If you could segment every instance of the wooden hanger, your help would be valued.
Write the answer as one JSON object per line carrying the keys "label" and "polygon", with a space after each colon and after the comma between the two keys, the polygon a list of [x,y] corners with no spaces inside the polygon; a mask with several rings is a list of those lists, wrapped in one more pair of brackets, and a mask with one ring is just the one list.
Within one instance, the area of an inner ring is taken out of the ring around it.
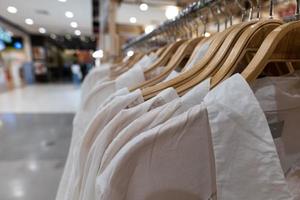
{"label": "wooden hanger", "polygon": [[155,84],[160,82],[166,78],[172,71],[173,70],[177,68],[185,58],[190,57],[194,50],[196,45],[203,39],[203,37],[199,37],[197,38],[191,39],[185,42],[180,46],[172,57],[167,65],[160,74],[153,78],[147,81],[136,87],[131,89],[131,91],[133,91],[139,88],[141,88],[154,85]]}
{"label": "wooden hanger", "polygon": [[158,57],[160,57],[166,49],[168,47],[165,46],[160,48],[155,52],[155,55]]}
{"label": "wooden hanger", "polygon": [[258,21],[254,20],[252,21],[242,23],[239,27],[235,28],[226,38],[214,57],[203,70],[202,72],[198,74],[195,78],[177,88],[176,87],[177,92],[179,95],[183,95],[184,93],[192,88],[207,78],[213,75],[219,67],[223,64],[230,52],[231,52],[232,48],[243,32],[250,26],[256,23]]}
{"label": "wooden hanger", "polygon": [[143,89],[142,92],[144,99],[146,100],[151,98],[161,91],[169,87],[175,87],[176,85],[180,85],[180,84],[193,78],[198,72],[202,70],[215,54],[229,33],[236,27],[238,27],[238,25],[234,25],[224,31],[220,33],[215,33],[214,38],[210,38],[212,41],[206,53],[202,59],[194,66],[191,69],[181,73],[178,77],[175,77],[175,78],[165,82],[162,82],[154,86]]}
{"label": "wooden hanger", "polygon": [[273,30],[266,38],[251,61],[242,73],[242,76],[245,78],[247,82],[251,82],[255,80],[261,73],[264,70],[268,63],[273,62],[300,62],[300,51],[299,53],[300,45],[300,41],[299,37],[300,33],[300,21],[292,22],[280,26]]}
{"label": "wooden hanger", "polygon": [[224,63],[214,76],[212,77],[211,82],[211,87],[214,87],[223,80],[231,76],[236,70],[241,59],[243,59],[248,51],[252,52],[258,49],[262,43],[269,33],[277,27],[283,24],[283,22],[278,20],[260,20],[255,24],[251,26],[246,30],[241,35]]}
{"label": "wooden hanger", "polygon": [[186,40],[179,40],[181,41],[177,41],[168,46],[167,48],[157,60],[145,71],[145,76],[148,76],[150,72],[157,68],[158,67],[165,66],[170,59],[176,51]]}

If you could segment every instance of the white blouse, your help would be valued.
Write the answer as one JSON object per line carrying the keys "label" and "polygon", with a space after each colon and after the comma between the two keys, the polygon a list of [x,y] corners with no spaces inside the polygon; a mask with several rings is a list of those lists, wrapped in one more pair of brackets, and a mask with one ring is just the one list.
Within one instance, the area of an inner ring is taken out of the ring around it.
{"label": "white blouse", "polygon": [[[129,124],[134,120],[138,118],[152,109],[153,109],[169,102],[178,97],[176,91],[172,88],[168,88],[160,93],[155,97],[149,100],[134,107],[130,108],[124,109],[117,114],[102,130],[99,130],[98,135],[89,151],[87,158],[85,162],[84,171],[81,175],[83,176],[81,189],[80,199],[94,199],[94,186],[97,174],[103,154],[106,148],[118,133]],[[80,161],[83,162],[83,160]]]}
{"label": "white blouse", "polygon": [[107,81],[109,80],[110,72],[110,65],[105,65],[95,68],[91,69],[85,78],[81,86],[81,101],[83,101],[83,100],[96,84],[97,82],[102,81],[102,82]]}
{"label": "white blouse", "polygon": [[161,124],[173,117],[178,115],[186,111],[190,108],[196,105],[201,103],[206,94],[209,92],[210,80],[209,78],[194,88],[182,97],[175,100],[148,113],[147,113],[134,121],[119,133],[115,137],[108,147],[107,147],[103,156],[98,174],[102,173],[102,172],[117,153],[125,144],[138,135],[143,132]]}
{"label": "white blouse", "polygon": [[300,199],[300,134],[299,136],[300,125],[298,121],[300,118],[300,77],[294,76],[288,77],[268,77],[257,80],[252,87],[259,102],[265,114],[275,143],[276,149],[280,159],[281,167],[283,171],[290,190],[295,199]]}
{"label": "white blouse", "polygon": [[119,96],[106,105],[99,109],[90,122],[83,135],[79,139],[75,150],[74,148],[73,155],[74,159],[73,161],[74,165],[73,170],[73,175],[70,176],[75,178],[70,180],[70,187],[72,187],[71,191],[73,191],[70,199],[75,200],[79,195],[78,187],[80,186],[81,180],[81,176],[85,161],[88,153],[99,132],[103,129],[110,120],[123,109],[133,104],[139,104],[143,102],[142,95],[140,89],[133,92],[123,96]]}
{"label": "white blouse", "polygon": [[184,113],[156,127],[138,135],[127,143],[114,157],[101,174],[97,177],[96,188],[97,199],[105,200],[124,199],[136,200],[145,199],[161,199],[165,200],[182,199],[219,199],[223,200],[242,199],[250,200],[267,199],[292,199],[282,172],[276,150],[267,122],[261,109],[246,81],[239,75],[234,75],[208,93],[202,104],[195,106]]}

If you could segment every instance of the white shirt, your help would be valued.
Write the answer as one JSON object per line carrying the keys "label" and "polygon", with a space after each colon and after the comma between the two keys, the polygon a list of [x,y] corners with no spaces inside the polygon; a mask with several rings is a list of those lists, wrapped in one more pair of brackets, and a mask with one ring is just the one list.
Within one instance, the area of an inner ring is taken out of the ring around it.
{"label": "white shirt", "polygon": [[82,84],[81,89],[81,94],[82,102],[83,100],[94,86],[95,86],[98,81],[105,81],[109,80],[110,70],[110,65],[104,65],[106,66],[102,66],[95,68],[91,69],[90,71],[85,78]]}
{"label": "white shirt", "polygon": [[299,143],[300,139],[299,131],[300,129],[300,125],[297,119],[300,119],[300,77],[294,76],[296,77],[268,77],[257,80],[252,87],[259,102],[267,118],[280,160],[283,171],[290,190],[296,199],[300,199],[300,147]]}
{"label": "white shirt", "polygon": [[79,140],[77,145],[78,151],[74,150],[73,155],[74,153],[74,161],[73,159],[74,165],[73,174],[71,175],[70,182],[70,186],[74,189],[70,191],[73,191],[70,199],[75,200],[79,195],[79,189],[81,182],[81,177],[87,155],[90,149],[98,134],[106,125],[111,119],[123,109],[131,105],[135,104],[139,104],[143,102],[142,95],[140,89],[126,95],[120,96],[118,98],[114,98],[111,102],[99,109],[90,122],[87,128],[84,133]]}
{"label": "white shirt", "polygon": [[216,171],[217,195],[217,200],[240,199],[247,200],[270,199],[275,200],[284,199],[289,200],[290,198],[284,178],[271,134],[267,122],[258,102],[244,79],[239,75],[234,75],[215,88],[213,95],[207,95],[204,100],[207,108],[211,130],[215,161]]}
{"label": "white shirt", "polygon": [[[244,199],[248,200],[267,199],[291,199],[287,188],[276,152],[266,120],[260,107],[248,85],[240,75],[235,75],[225,81],[209,93],[204,99],[204,103],[199,105],[155,128],[141,134],[127,143],[113,159],[104,171],[97,179],[96,187],[97,191],[97,199],[105,200],[124,199],[136,200],[145,199],[167,200],[180,199],[206,199],[215,198],[219,200]],[[271,168],[265,167],[270,164]]]}
{"label": "white shirt", "polygon": [[[67,187],[68,189],[70,183],[68,183],[70,180],[72,170],[74,163],[74,159],[77,157],[74,157],[74,153],[78,148],[79,138],[83,135],[85,130],[88,126],[88,125],[92,120],[94,116],[97,112],[100,109],[106,106],[111,102],[117,97],[124,95],[129,94],[129,92],[127,88],[122,88],[124,89],[119,90],[112,95],[105,101],[103,103],[99,102],[93,102],[95,103],[89,105],[88,108],[80,110],[76,115],[73,121],[73,129],[70,147],[69,146],[69,151],[63,174],[61,178],[56,198],[56,200],[61,200],[66,199],[67,195]],[[140,95],[140,93],[137,94]]]}
{"label": "white shirt", "polygon": [[171,118],[180,114],[186,111],[195,105],[200,104],[205,96],[209,92],[210,84],[210,79],[207,79],[200,84],[195,87],[181,98],[178,98],[171,102],[165,105],[151,111],[142,116],[134,121],[120,132],[106,149],[101,162],[100,169],[98,173],[99,175],[103,171],[112,159],[123,146],[128,142],[139,134],[145,131],[155,127]]}
{"label": "white shirt", "polygon": [[[169,102],[178,97],[176,91],[172,88],[168,88],[157,95],[153,98],[141,104],[131,108],[122,110],[106,125],[104,129],[100,130],[96,139],[93,144],[86,160],[84,170],[81,190],[80,199],[94,199],[95,189],[94,187],[98,170],[101,162],[102,156],[106,148],[118,133],[133,121],[149,111],[164,104]],[[83,160],[80,162],[84,162]]]}
{"label": "white shirt", "polygon": [[139,67],[135,67],[137,68],[132,68],[126,72],[124,73],[115,80],[111,81],[102,82],[96,85],[92,90],[87,96],[85,100],[83,101],[82,105],[83,109],[89,105],[94,103],[95,102],[101,102],[105,101],[105,99],[118,90],[127,87],[127,88],[131,88],[140,84],[144,82],[145,80],[144,74],[143,70]]}

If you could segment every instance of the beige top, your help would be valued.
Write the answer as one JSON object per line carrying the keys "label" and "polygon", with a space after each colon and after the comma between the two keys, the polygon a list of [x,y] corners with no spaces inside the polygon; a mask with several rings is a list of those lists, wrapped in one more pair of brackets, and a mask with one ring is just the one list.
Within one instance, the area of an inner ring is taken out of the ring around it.
{"label": "beige top", "polygon": [[101,104],[100,102],[96,102],[89,108],[92,110],[85,110],[78,114],[76,116],[73,123],[73,129],[72,138],[70,146],[66,164],[64,170],[60,183],[58,190],[56,199],[59,200],[64,199],[68,199],[70,195],[69,188],[74,184],[72,181],[72,172],[74,175],[74,165],[77,158],[78,161],[78,149],[84,135],[86,129],[92,125],[88,125],[93,119],[97,112],[101,112],[104,108],[108,109],[111,108],[110,112],[107,112],[111,115],[106,114],[108,118],[114,116],[114,112],[116,113],[120,111],[124,107],[112,107],[111,105],[112,103],[121,102],[121,104],[124,99],[128,100],[126,102],[131,100],[135,102],[138,98],[140,102],[143,101],[140,90],[137,90],[136,92],[128,94],[129,93],[128,89],[121,89],[109,98],[107,99],[110,100]]}
{"label": "beige top", "polygon": [[[168,88],[157,95],[153,98],[143,103],[131,108],[121,110],[104,128],[105,129],[99,130],[98,135],[89,151],[88,155],[85,163],[84,170],[81,175],[82,179],[80,199],[94,199],[95,189],[94,191],[94,186],[96,179],[97,174],[103,154],[105,150],[110,143],[118,133],[134,120],[138,118],[149,111],[153,109],[169,102],[178,97],[176,91],[172,88]],[[83,163],[83,160],[79,161]]]}
{"label": "beige top", "polygon": [[108,200],[127,199],[133,200],[148,199],[164,200],[185,199],[216,199],[221,200],[244,199],[248,200],[267,199],[291,199],[283,174],[280,168],[280,164],[272,138],[264,115],[250,88],[240,75],[235,75],[225,81],[209,93],[204,99],[204,103],[196,106],[184,113],[154,128],[139,135],[131,140],[120,150],[101,174],[97,177],[96,190],[97,188],[96,199]]}
{"label": "beige top", "polygon": [[276,147],[280,159],[281,165],[287,181],[289,188],[296,199],[300,199],[300,134],[299,136],[300,125],[298,121],[300,118],[300,77],[294,76],[288,77],[268,77],[257,80],[252,87],[255,94],[260,103],[261,106],[265,113]]}
{"label": "beige top", "polygon": [[99,109],[90,122],[84,133],[78,140],[77,147],[73,152],[73,158],[74,156],[73,164],[74,164],[70,180],[70,191],[71,191],[70,195],[70,199],[75,200],[79,195],[79,187],[81,183],[81,176],[84,166],[85,161],[88,153],[99,132],[103,129],[110,120],[123,109],[131,105],[138,105],[144,101],[140,90],[137,90],[133,92],[126,95],[120,96],[114,99],[106,105]]}
{"label": "beige top", "polygon": [[141,133],[154,127],[166,121],[171,118],[180,114],[186,111],[195,105],[200,104],[205,96],[209,92],[210,80],[211,79],[207,79],[197,86],[195,87],[181,98],[175,100],[148,113],[147,113],[134,121],[115,136],[114,140],[110,144],[105,151],[101,162],[100,169],[98,173],[99,175],[103,171],[112,159],[123,146],[132,139]]}
{"label": "beige top", "polygon": [[110,65],[106,65],[91,69],[85,78],[81,86],[81,101],[85,101],[84,100],[87,95],[92,89],[96,84],[97,82],[101,81],[101,82],[110,80],[109,79],[110,71]]}

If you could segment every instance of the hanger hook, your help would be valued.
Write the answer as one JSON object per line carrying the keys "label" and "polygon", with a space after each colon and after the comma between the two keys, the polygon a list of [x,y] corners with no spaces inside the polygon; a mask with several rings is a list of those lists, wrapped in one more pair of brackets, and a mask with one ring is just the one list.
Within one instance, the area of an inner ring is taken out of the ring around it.
{"label": "hanger hook", "polygon": [[220,32],[220,22],[219,18],[215,12],[213,8],[213,6],[212,6],[209,8],[211,12],[217,23],[217,31]]}
{"label": "hanger hook", "polygon": [[273,19],[273,8],[274,4],[273,0],[270,0],[270,4],[269,13],[269,18],[272,19]]}

